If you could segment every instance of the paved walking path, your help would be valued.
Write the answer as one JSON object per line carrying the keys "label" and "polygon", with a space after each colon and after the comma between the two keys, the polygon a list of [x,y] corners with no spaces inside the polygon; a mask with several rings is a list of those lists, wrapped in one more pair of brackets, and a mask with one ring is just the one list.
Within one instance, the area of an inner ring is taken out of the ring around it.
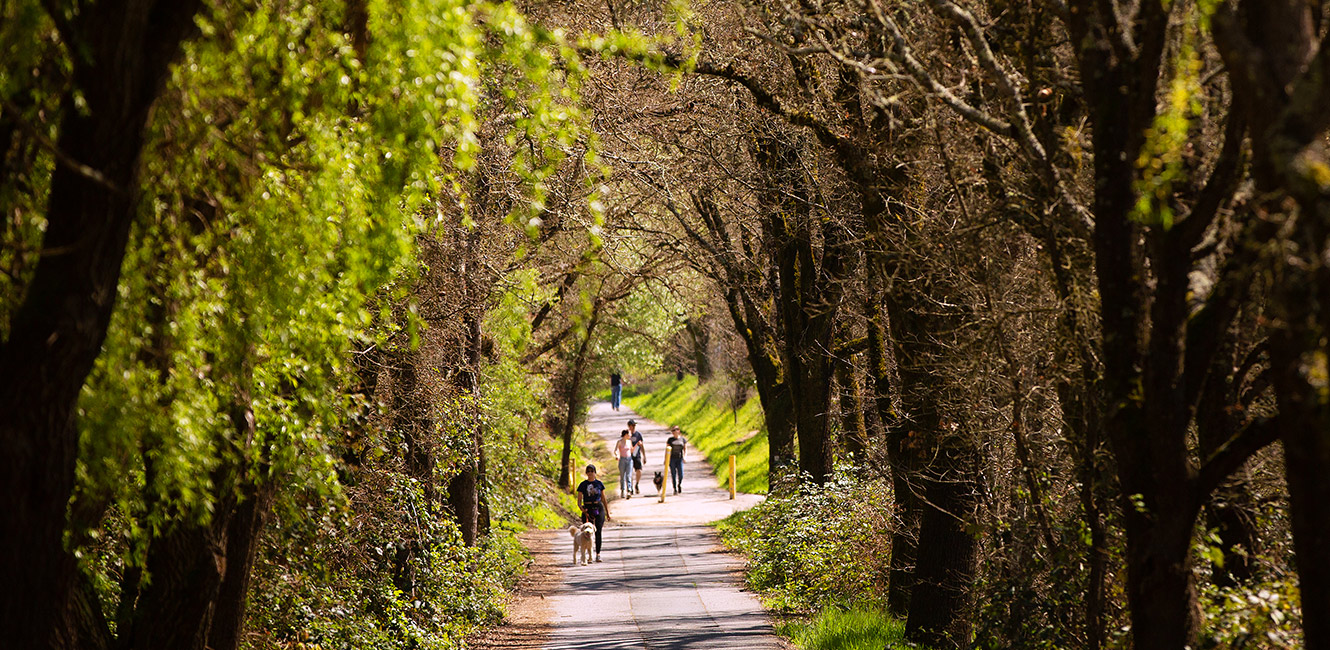
{"label": "paved walking path", "polygon": [[[564,550],[562,583],[546,601],[551,611],[551,633],[545,650],[687,650],[732,649],[773,650],[782,647],[756,598],[742,589],[739,560],[719,550],[719,540],[707,524],[758,503],[762,496],[741,494],[734,501],[719,487],[708,463],[699,451],[690,447],[685,456],[683,494],[674,496],[666,484],[667,501],[660,504],[651,477],[661,469],[668,431],[663,425],[642,419],[626,407],[615,413],[607,403],[596,403],[590,411],[587,427],[613,444],[629,418],[637,419],[648,454],[648,466],[644,468],[640,496],[610,501],[612,520],[603,532],[603,563],[572,567],[572,545],[566,530],[549,532],[554,548]],[[616,494],[618,485],[605,478],[608,495]]]}

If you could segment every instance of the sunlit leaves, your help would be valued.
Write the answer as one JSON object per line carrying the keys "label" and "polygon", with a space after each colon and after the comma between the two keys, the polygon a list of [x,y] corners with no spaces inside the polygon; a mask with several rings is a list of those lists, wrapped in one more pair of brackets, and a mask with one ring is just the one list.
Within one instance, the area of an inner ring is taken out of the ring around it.
{"label": "sunlit leaves", "polygon": [[1137,200],[1133,213],[1134,218],[1144,223],[1159,225],[1165,229],[1171,228],[1176,217],[1172,203],[1175,186],[1185,181],[1187,172],[1184,164],[1193,120],[1201,113],[1200,97],[1202,97],[1201,78],[1202,61],[1195,44],[1200,17],[1194,11],[1192,19],[1183,30],[1184,37],[1174,58],[1173,75],[1169,83],[1165,103],[1145,135],[1146,139],[1136,163],[1141,173],[1136,182]]}
{"label": "sunlit leaves", "polygon": [[[368,46],[361,56],[343,31],[345,4],[340,2],[261,3],[247,7],[219,6],[199,20],[202,36],[187,45],[154,114],[143,164],[143,210],[126,258],[117,308],[103,354],[81,401],[80,493],[118,504],[125,533],[135,549],[176,521],[207,521],[220,497],[246,479],[294,484],[324,499],[340,493],[333,444],[349,408],[344,393],[351,343],[391,336],[397,320],[385,314],[371,333],[372,317],[410,286],[416,233],[431,225],[421,216],[456,219],[433,206],[437,196],[458,186],[446,182],[472,167],[481,144],[476,133],[482,113],[511,112],[512,140],[534,142],[513,163],[536,202],[544,196],[541,183],[583,133],[575,96],[581,68],[557,34],[531,26],[511,6],[460,0],[370,1]],[[253,409],[254,431],[237,426],[236,409]],[[296,517],[302,509],[279,497],[279,508]],[[485,85],[502,76],[501,93]]]}

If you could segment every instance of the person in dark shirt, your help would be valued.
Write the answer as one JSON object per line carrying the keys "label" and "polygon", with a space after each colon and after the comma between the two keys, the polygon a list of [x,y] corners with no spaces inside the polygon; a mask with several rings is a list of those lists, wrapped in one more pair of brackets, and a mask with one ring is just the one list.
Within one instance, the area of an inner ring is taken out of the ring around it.
{"label": "person in dark shirt", "polygon": [[578,485],[576,489],[578,504],[582,514],[582,522],[593,522],[596,528],[595,541],[596,562],[601,562],[602,532],[605,523],[610,517],[607,501],[604,496],[605,486],[597,477],[597,472],[594,465],[587,465],[585,470],[587,478]]}
{"label": "person in dark shirt", "polygon": [[640,494],[640,481],[643,469],[646,462],[646,453],[643,435],[636,428],[636,421],[632,419],[627,422],[630,434],[630,441],[633,446],[632,462],[634,473],[632,488],[634,494]]}
{"label": "person in dark shirt", "polygon": [[613,411],[619,411],[620,407],[622,392],[622,379],[619,371],[615,370],[610,374],[611,394],[611,403]]}
{"label": "person in dark shirt", "polygon": [[678,494],[682,492],[683,469],[684,455],[686,448],[686,441],[683,437],[678,426],[673,426],[669,437],[666,442],[670,450],[669,459],[670,464],[669,471],[674,494]]}

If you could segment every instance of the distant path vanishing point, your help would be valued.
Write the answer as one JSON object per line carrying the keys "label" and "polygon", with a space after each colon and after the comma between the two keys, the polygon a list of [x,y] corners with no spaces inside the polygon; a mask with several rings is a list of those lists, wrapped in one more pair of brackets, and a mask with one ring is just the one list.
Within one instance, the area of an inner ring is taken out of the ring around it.
{"label": "distant path vanishing point", "polygon": [[[611,501],[612,520],[604,531],[602,563],[572,567],[572,545],[566,530],[548,531],[550,551],[562,573],[561,582],[541,604],[550,613],[545,650],[773,650],[788,647],[775,635],[759,601],[742,587],[741,561],[722,550],[714,530],[708,524],[761,501],[761,495],[739,494],[734,501],[719,486],[708,462],[691,446],[685,456],[683,494],[669,495],[662,505],[650,478],[662,467],[668,429],[662,424],[643,419],[626,407],[615,413],[606,402],[592,406],[587,422],[588,429],[612,444],[630,417],[637,420],[648,453],[639,496]],[[617,481],[604,480],[609,495],[617,493]]]}

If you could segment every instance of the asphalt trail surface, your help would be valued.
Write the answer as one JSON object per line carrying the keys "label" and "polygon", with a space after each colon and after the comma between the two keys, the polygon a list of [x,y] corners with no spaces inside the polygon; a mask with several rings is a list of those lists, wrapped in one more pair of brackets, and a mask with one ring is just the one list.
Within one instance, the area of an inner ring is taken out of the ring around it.
{"label": "asphalt trail surface", "polygon": [[[585,566],[572,565],[572,542],[565,530],[548,532],[553,549],[563,549],[562,582],[544,602],[549,609],[549,633],[546,650],[635,650],[782,649],[758,600],[742,588],[741,561],[723,551],[713,530],[707,524],[758,503],[761,496],[740,494],[734,501],[722,490],[704,457],[693,447],[686,452],[683,491],[680,495],[669,494],[661,504],[651,477],[662,468],[668,429],[662,424],[642,419],[626,407],[615,413],[606,402],[593,405],[586,425],[612,445],[630,417],[636,419],[648,453],[639,495],[609,502],[613,518],[604,531],[602,563]],[[617,477],[601,473],[609,495],[617,494]]]}

